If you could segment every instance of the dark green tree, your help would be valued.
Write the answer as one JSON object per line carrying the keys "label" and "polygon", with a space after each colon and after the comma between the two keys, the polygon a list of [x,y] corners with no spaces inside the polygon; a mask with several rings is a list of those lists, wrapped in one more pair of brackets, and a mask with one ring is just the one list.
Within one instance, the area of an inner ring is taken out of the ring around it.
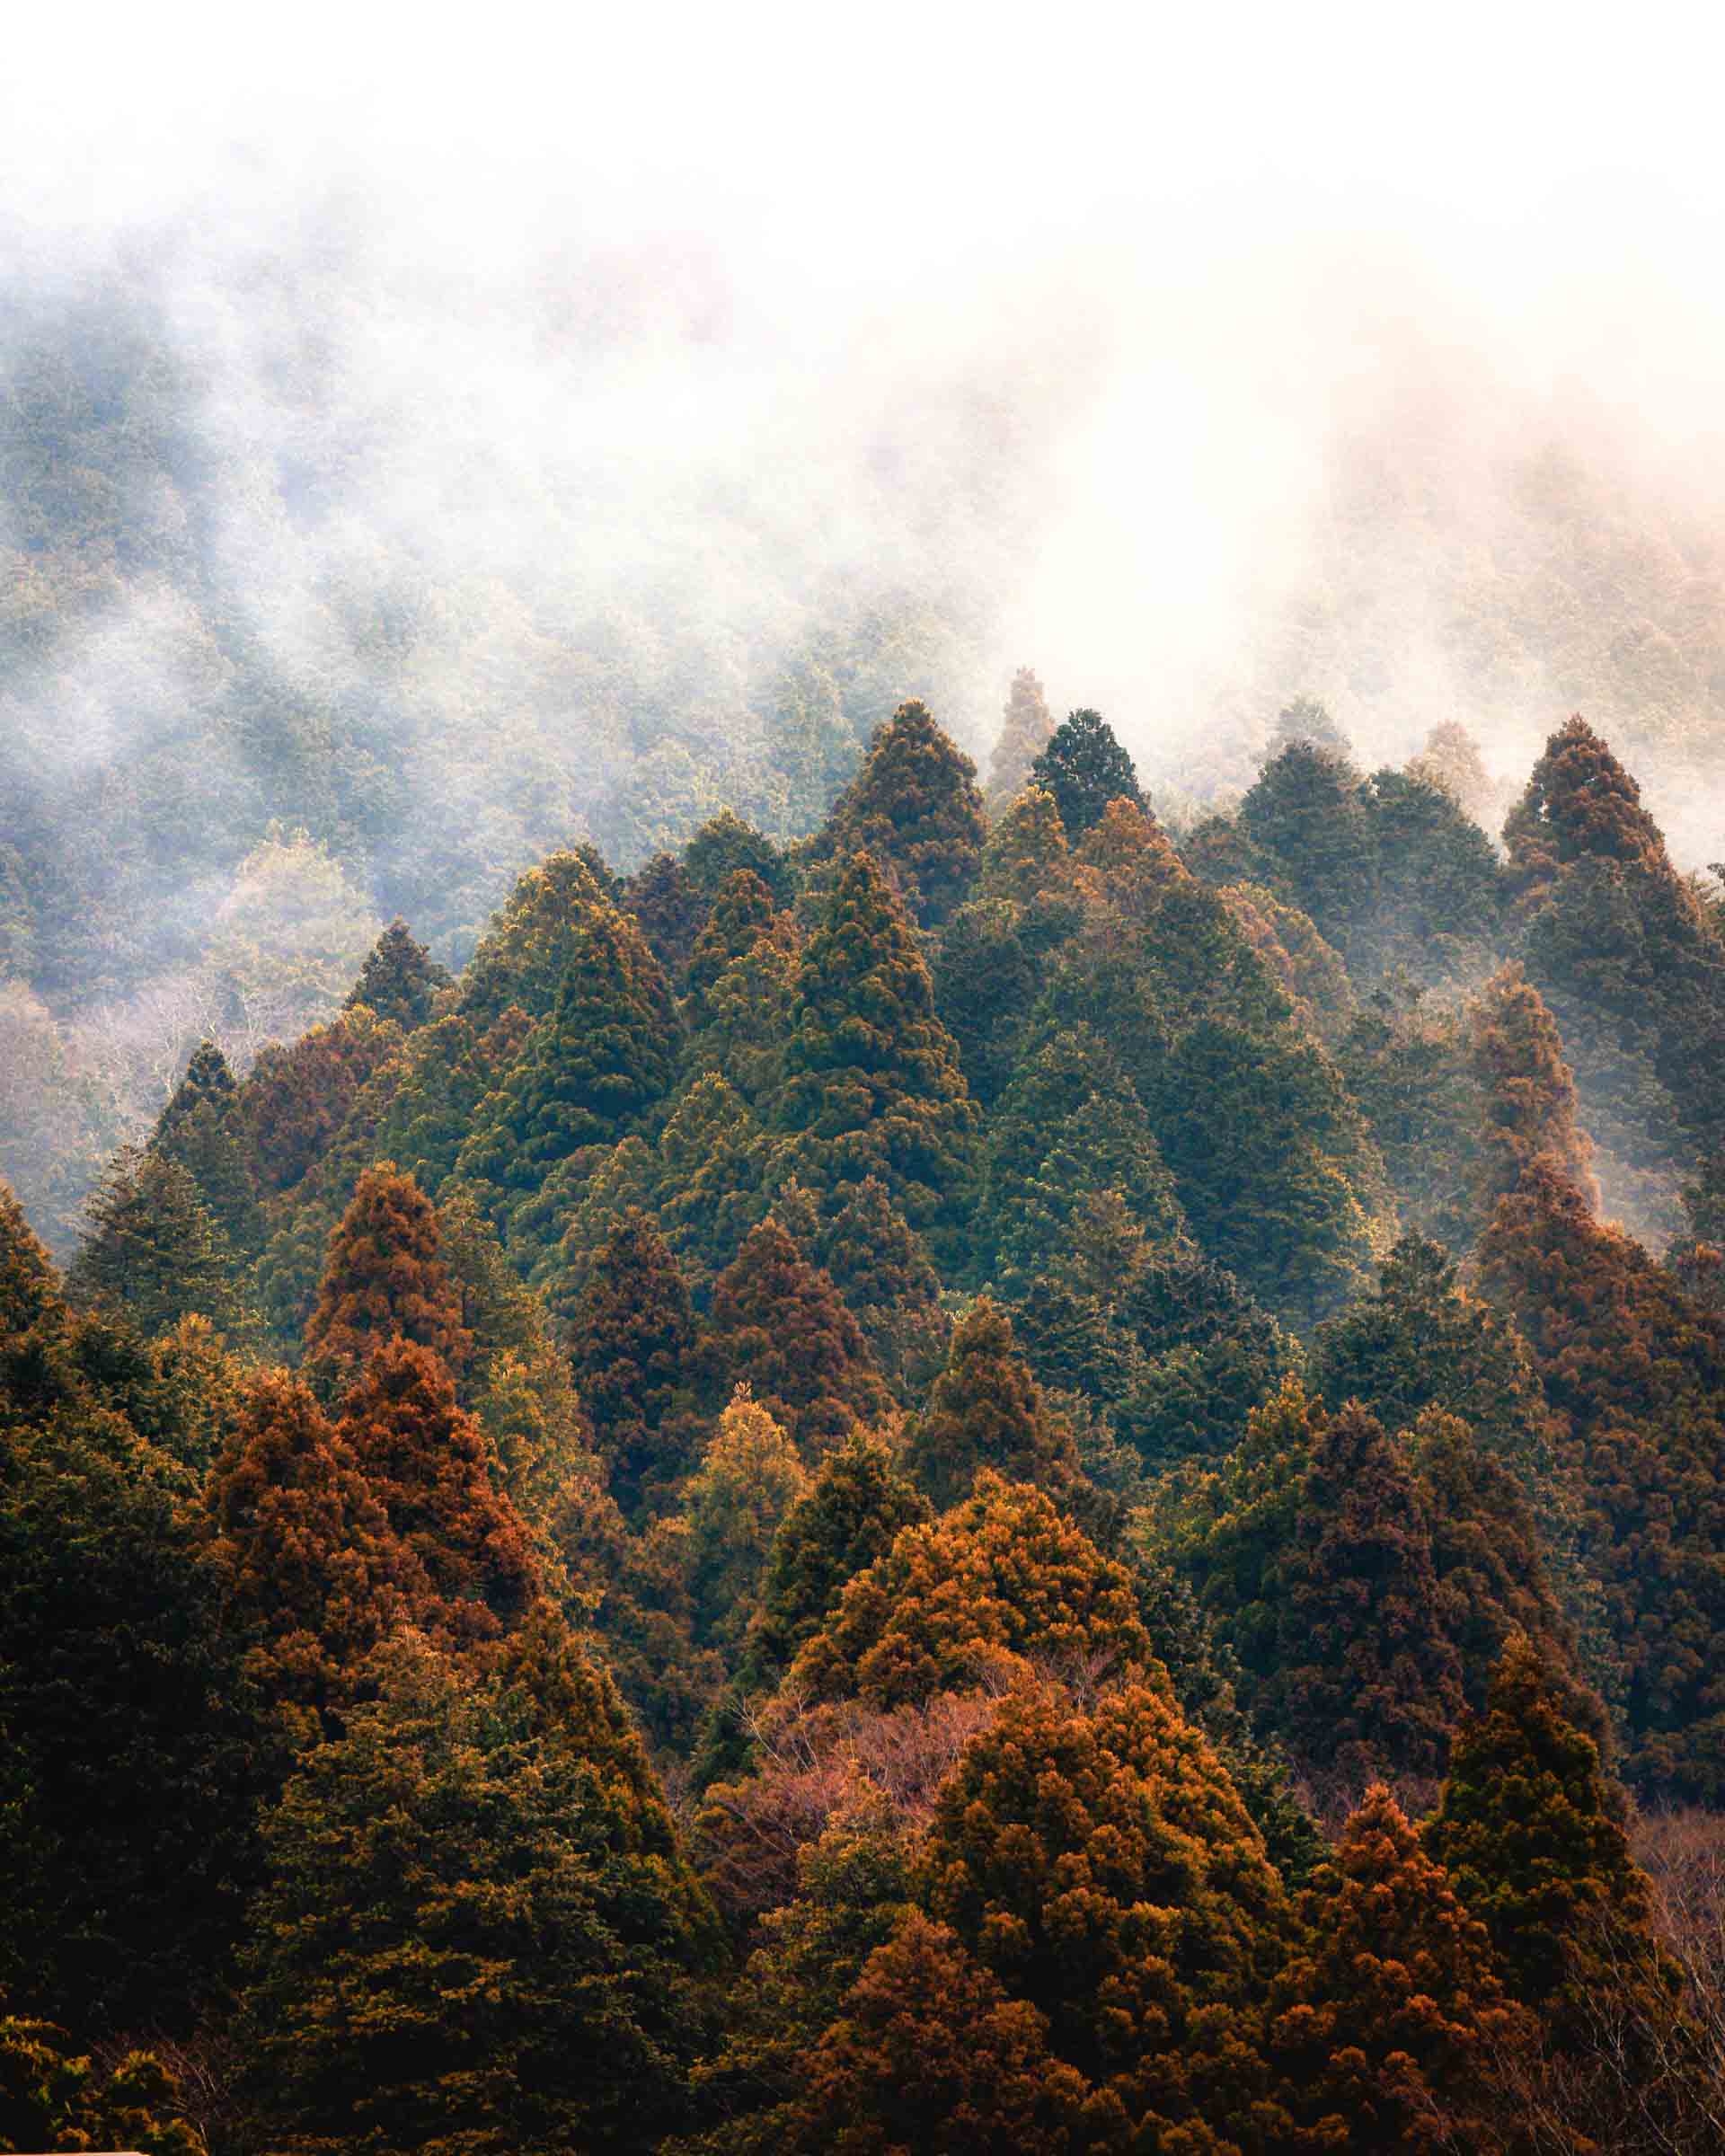
{"label": "dark green tree", "polygon": [[1061,1499],[1068,1498],[1080,1474],[1071,1427],[1050,1406],[1031,1372],[1015,1351],[1011,1319],[1004,1309],[985,1297],[962,1319],[953,1332],[947,1367],[936,1377],[924,1409],[912,1419],[907,1437],[906,1466],[941,1511],[969,1498],[979,1469],[991,1469],[1010,1481],[1036,1483]]}
{"label": "dark green tree", "polygon": [[1143,805],[1134,764],[1099,711],[1084,707],[1070,713],[1031,764],[1033,782],[1053,797],[1067,840],[1075,843],[1100,820],[1110,801],[1122,798]]}
{"label": "dark green tree", "polygon": [[368,955],[344,1007],[366,1006],[381,1018],[394,1020],[406,1035],[428,1022],[433,1017],[439,995],[452,982],[447,969],[431,959],[425,947],[417,941],[399,917],[385,929]]}
{"label": "dark green tree", "polygon": [[922,702],[902,703],[888,724],[876,731],[858,775],[836,805],[819,839],[820,849],[843,860],[863,849],[894,878],[907,906],[924,926],[941,922],[960,903],[979,861],[987,827],[972,763],[960,753]]}
{"label": "dark green tree", "polygon": [[247,1323],[236,1258],[199,1197],[197,1188],[187,1170],[157,1152],[128,1147],[115,1158],[91,1202],[87,1234],[66,1278],[73,1301],[124,1313],[146,1339],[167,1330],[195,1310],[228,1332],[243,1330]]}

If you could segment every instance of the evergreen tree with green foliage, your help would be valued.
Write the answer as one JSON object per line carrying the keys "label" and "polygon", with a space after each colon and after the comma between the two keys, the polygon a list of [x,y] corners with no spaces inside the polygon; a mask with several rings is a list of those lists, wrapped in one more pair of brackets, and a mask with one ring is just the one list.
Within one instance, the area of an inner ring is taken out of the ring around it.
{"label": "evergreen tree with green foliage", "polygon": [[219,1048],[207,1039],[193,1054],[186,1073],[156,1124],[149,1143],[150,1150],[177,1162],[191,1177],[199,1199],[238,1260],[249,1263],[261,1250],[267,1233],[256,1179],[239,1113],[239,1090]]}
{"label": "evergreen tree with green foliage", "polygon": [[[940,1365],[946,1350],[949,1325],[940,1302],[941,1282],[922,1238],[909,1226],[881,1179],[871,1175],[831,1195],[832,1210],[817,1226],[813,1250],[858,1323],[885,1378],[901,1399],[921,1390]],[[783,1192],[777,1206],[783,1218]]]}
{"label": "evergreen tree with green foliage", "polygon": [[98,2066],[90,2055],[78,2053],[69,2034],[51,2022],[12,2015],[0,1995],[0,2152],[27,2151],[49,2146],[64,2151],[123,2147],[139,2156],[208,2156],[206,2137],[185,2116],[185,2097],[180,2082],[155,2052],[132,2050],[111,2065]]}
{"label": "evergreen tree with green foliage", "polygon": [[711,902],[693,880],[683,862],[666,853],[659,853],[624,882],[618,899],[622,909],[633,919],[669,982],[681,984],[707,917]]}
{"label": "evergreen tree with green foliage", "polygon": [[735,1652],[748,1630],[777,1530],[787,1512],[808,1493],[809,1478],[792,1443],[767,1410],[739,1387],[723,1413],[683,1495],[683,1510],[688,1524],[693,1613],[696,1638]]}
{"label": "evergreen tree with green foliage", "polygon": [[694,1464],[698,1439],[692,1393],[698,1376],[695,1319],[686,1281],[663,1238],[644,1215],[634,1211],[615,1227],[569,1313],[566,1334],[576,1389],[591,1423],[596,1445],[607,1468],[612,1495],[631,1519],[665,1507],[674,1486]]}
{"label": "evergreen tree with green foliage", "polygon": [[1597,1201],[1597,1188],[1591,1173],[1591,1143],[1579,1123],[1574,1074],[1563,1058],[1561,1038],[1551,1014],[1518,964],[1509,963],[1494,976],[1474,1009],[1472,1060],[1483,1109],[1480,1178],[1486,1213],[1500,1195],[1515,1189],[1526,1165],[1539,1154],[1552,1155],[1576,1187]]}
{"label": "evergreen tree with green foliage", "polygon": [[711,1016],[707,1000],[717,981],[752,949],[758,936],[774,923],[775,913],[772,894],[761,879],[748,869],[739,869],[720,888],[692,948],[685,976],[686,994],[685,1015],[691,1030],[698,1032]]}
{"label": "evergreen tree with green foliage", "polygon": [[992,1107],[1012,1075],[1022,1036],[1041,985],[1037,955],[1024,937],[1022,910],[1007,901],[985,897],[962,906],[945,924],[933,960],[935,1006],[954,1043],[969,1091],[985,1109]]}
{"label": "evergreen tree with green foliage", "polygon": [[178,1162],[154,1151],[127,1147],[115,1158],[90,1204],[87,1234],[66,1277],[73,1301],[124,1314],[146,1339],[168,1330],[193,1311],[203,1314],[226,1332],[242,1332],[248,1324],[235,1255],[200,1200],[191,1177]]}
{"label": "evergreen tree with green foliage", "polygon": [[87,1392],[68,1398],[34,1427],[9,1431],[0,1450],[0,1812],[7,1823],[0,1842],[0,1987],[14,2010],[93,2033],[148,2028],[181,2037],[222,1984],[241,1927],[251,1869],[251,1818],[255,1796],[253,1701],[243,1665],[245,1634],[223,1624],[221,1576],[199,1542],[191,1476]]}
{"label": "evergreen tree with green foliage", "polygon": [[978,1302],[953,1330],[947,1366],[935,1380],[924,1409],[912,1418],[907,1434],[906,1465],[940,1512],[969,1498],[980,1469],[990,1469],[1010,1481],[1036,1483],[1061,1500],[1068,1498],[1081,1472],[1071,1427],[1051,1408],[1034,1376],[1015,1351],[1011,1319],[1004,1310],[986,1297]]}
{"label": "evergreen tree with green foliage", "polygon": [[504,906],[495,915],[469,960],[459,983],[460,1013],[482,1029],[496,1022],[512,1004],[535,1021],[556,1007],[566,976],[576,958],[581,933],[611,894],[580,851],[556,852],[521,876]]}
{"label": "evergreen tree with green foliage", "polygon": [[579,2148],[598,2156],[645,2156],[678,2119],[694,2028],[688,1979],[703,1957],[709,1920],[617,1695],[543,1615],[488,1686],[475,1692],[413,1634],[399,1637],[376,1658],[376,1695],[349,1717],[342,1736],[312,1753],[264,1825],[268,1871],[254,1915],[241,2011],[250,2076],[272,2146],[287,2153],[341,2148],[372,2156]]}
{"label": "evergreen tree with green foliage", "polygon": [[915,936],[868,854],[858,852],[847,862],[801,958],[793,1025],[784,1047],[783,1078],[769,1107],[770,1122],[783,1135],[777,1174],[794,1174],[818,1192],[878,1173],[913,1225],[924,1229],[944,1213],[963,1175],[976,1120],[953,1043],[934,1010],[932,978]]}
{"label": "evergreen tree with green foliage", "polygon": [[972,763],[955,747],[924,703],[914,700],[900,705],[889,723],[876,731],[857,776],[836,803],[818,842],[820,850],[843,861],[862,849],[892,877],[912,915],[925,927],[941,922],[960,903],[976,872],[987,827]]}
{"label": "evergreen tree with green foliage", "polygon": [[885,1425],[892,1416],[892,1403],[860,1327],[824,1270],[810,1263],[777,1218],[771,1216],[752,1231],[715,1286],[711,1312],[710,1351],[725,1386],[747,1383],[767,1411],[787,1429],[806,1458],[814,1458],[857,1427]]}
{"label": "evergreen tree with green foliage", "polygon": [[1308,916],[1329,942],[1346,950],[1353,929],[1375,901],[1380,870],[1378,843],[1366,790],[1349,764],[1333,751],[1298,738],[1290,741],[1265,767],[1241,805],[1238,823],[1252,848],[1273,867],[1273,882]]}
{"label": "evergreen tree with green foliage", "polygon": [[368,955],[343,1008],[365,1005],[380,1018],[395,1021],[405,1036],[425,1024],[434,1016],[440,994],[452,984],[448,970],[430,959],[426,948],[413,938],[404,922],[398,918],[387,926]]}
{"label": "evergreen tree with green foliage", "polygon": [[1122,798],[1142,806],[1142,796],[1134,764],[1099,711],[1084,707],[1070,713],[1031,764],[1032,782],[1052,796],[1066,838],[1075,844],[1100,820],[1110,801]]}
{"label": "evergreen tree with green foliage", "polygon": [[683,865],[697,889],[714,901],[739,872],[747,872],[761,882],[777,904],[785,904],[792,895],[791,879],[784,859],[772,841],[730,809],[724,809],[700,826],[683,852]]}
{"label": "evergreen tree with green foliage", "polygon": [[575,932],[571,955],[553,1012],[538,1025],[500,1088],[482,1105],[456,1163],[457,1173],[507,1190],[535,1191],[556,1166],[583,1147],[610,1144],[639,1127],[674,1082],[681,1030],[662,973],[632,923],[609,907],[598,906]]}

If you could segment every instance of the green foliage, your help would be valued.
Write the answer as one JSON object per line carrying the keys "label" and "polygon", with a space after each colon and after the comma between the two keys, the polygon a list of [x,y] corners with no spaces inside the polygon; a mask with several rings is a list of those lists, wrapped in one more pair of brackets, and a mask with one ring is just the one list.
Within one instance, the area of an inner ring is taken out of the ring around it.
{"label": "green foliage", "polygon": [[960,1321],[952,1335],[947,1366],[935,1380],[924,1411],[913,1418],[907,1433],[906,1466],[941,1511],[969,1497],[979,1470],[989,1469],[1009,1481],[1036,1483],[1058,1498],[1068,1497],[1080,1473],[1072,1430],[1048,1405],[1037,1381],[1014,1350],[1012,1323],[1006,1312],[985,1297]]}
{"label": "green foliage", "polygon": [[235,1255],[201,1201],[191,1176],[176,1162],[157,1152],[128,1147],[117,1156],[91,1202],[87,1236],[66,1278],[73,1300],[124,1313],[146,1339],[167,1330],[195,1311],[229,1332],[243,1331],[248,1321]]}
{"label": "green foliage", "polygon": [[254,2086],[273,2146],[285,2151],[496,2152],[567,2146],[608,2156],[650,2150],[677,2115],[691,2034],[686,1975],[699,1955],[705,1923],[699,1895],[677,1854],[674,1833],[614,1692],[542,1619],[491,1687],[472,1692],[412,1634],[395,1640],[376,1663],[376,1699],[351,1714],[343,1736],[312,1754],[264,1825],[268,1870],[254,1917],[243,2010]]}
{"label": "green foliage", "polygon": [[429,1021],[435,1013],[441,991],[451,984],[448,970],[430,959],[425,947],[413,939],[404,922],[398,918],[387,926],[367,958],[344,1007],[364,1005],[381,1018],[394,1021],[407,1035]]}
{"label": "green foliage", "polygon": [[596,1446],[606,1463],[614,1497],[630,1517],[665,1507],[671,1489],[694,1463],[696,1436],[690,1390],[694,1376],[694,1318],[686,1282],[662,1237],[642,1214],[629,1213],[615,1228],[568,1317],[567,1335],[575,1384],[592,1426]]}
{"label": "green foliage", "polygon": [[865,850],[894,881],[912,914],[924,926],[936,923],[955,909],[975,873],[987,828],[971,762],[957,750],[920,701],[901,704],[889,723],[877,731],[856,777],[836,803],[818,844],[841,859]]}
{"label": "green foliage", "polygon": [[748,1628],[775,1534],[786,1513],[807,1493],[809,1480],[794,1447],[769,1413],[740,1388],[724,1411],[684,1492],[683,1506],[688,1522],[692,1604],[696,1637],[736,1650]]}
{"label": "green foliage", "polygon": [[137,2156],[208,2156],[205,2136],[183,2116],[181,2090],[174,2076],[154,2052],[130,2051],[106,2071],[97,2068],[90,2056],[75,2054],[67,2032],[51,2023],[0,2013],[0,2149],[6,2156],[50,2144],[59,2151],[91,2151],[123,2145]]}
{"label": "green foliage", "polygon": [[935,1012],[932,979],[915,937],[869,855],[858,853],[847,862],[805,950],[797,977],[795,1018],[784,1048],[783,1079],[768,1108],[772,1127],[783,1135],[774,1172],[781,1180],[793,1174],[818,1192],[878,1174],[914,1227],[936,1224],[962,1177],[977,1118],[951,1039]]}
{"label": "green foliage", "polygon": [[1031,762],[1031,772],[1035,783],[1052,796],[1067,839],[1075,842],[1099,822],[1110,802],[1118,798],[1142,803],[1134,764],[1099,711],[1083,708],[1071,713]]}

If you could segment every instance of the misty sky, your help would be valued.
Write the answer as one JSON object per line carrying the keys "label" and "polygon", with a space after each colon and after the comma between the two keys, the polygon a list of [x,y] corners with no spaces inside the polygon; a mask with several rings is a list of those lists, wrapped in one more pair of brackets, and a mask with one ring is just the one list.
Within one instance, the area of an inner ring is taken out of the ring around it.
{"label": "misty sky", "polygon": [[[1578,400],[1671,484],[1716,479],[1725,167],[1716,143],[1719,36],[1693,9],[1185,9],[782,8],[432,11],[323,7],[116,10],[11,26],[0,112],[0,240],[28,278],[101,280],[127,252],[169,233],[181,331],[221,358],[230,428],[261,426],[247,305],[268,313],[267,264],[349,235],[334,319],[352,407],[387,416],[388,440],[355,500],[370,543],[408,530],[502,560],[535,549],[535,473],[544,457],[608,455],[641,511],[606,532],[620,562],[653,557],[691,469],[713,487],[786,490],[785,543],[826,547],[836,565],[901,541],[880,513],[801,477],[885,411],[910,445],[961,381],[1015,429],[1036,532],[1004,555],[1001,666],[1037,664],[1057,704],[1101,703],[1140,754],[1197,725],[1261,622],[1301,574],[1338,412],[1395,407],[1410,376],[1455,362],[1467,411],[1460,431],[1487,462],[1498,431]],[[628,363],[571,401],[532,334],[561,265],[595,254],[639,266]],[[292,637],[296,564],[283,557],[258,582]],[[1553,716],[1536,685],[1507,766]],[[267,548],[235,510],[235,545]],[[940,485],[936,448],[916,483]]]}

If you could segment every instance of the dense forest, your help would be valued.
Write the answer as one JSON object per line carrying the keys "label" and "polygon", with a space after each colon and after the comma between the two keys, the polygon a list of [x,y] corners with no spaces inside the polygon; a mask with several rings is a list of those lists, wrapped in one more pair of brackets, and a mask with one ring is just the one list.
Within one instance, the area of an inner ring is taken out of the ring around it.
{"label": "dense forest", "polygon": [[[1110,721],[1019,672],[981,770],[941,724],[884,617],[818,753],[777,748],[801,807],[774,814],[758,783],[689,810],[630,764],[605,826],[562,833],[470,934],[454,934],[481,885],[431,853],[368,882],[328,843],[279,825],[245,859],[199,1042],[164,1024],[162,1102],[132,1135],[66,1057],[90,892],[123,914],[162,870],[145,786],[120,867],[63,844],[76,789],[37,803],[7,861],[13,1195],[0,1191],[0,2150],[135,2149],[148,2155],[1033,2156],[1718,2152],[1725,2136],[1725,915],[1714,884],[1682,871],[1614,744],[1582,715],[1559,725],[1507,804],[1468,729],[1446,720],[1403,765],[1364,771],[1338,718],[1308,695],[1279,710],[1237,795],[1167,820]],[[308,749],[305,767],[380,848],[393,811],[379,773]],[[162,969],[155,927],[125,991]]]}

